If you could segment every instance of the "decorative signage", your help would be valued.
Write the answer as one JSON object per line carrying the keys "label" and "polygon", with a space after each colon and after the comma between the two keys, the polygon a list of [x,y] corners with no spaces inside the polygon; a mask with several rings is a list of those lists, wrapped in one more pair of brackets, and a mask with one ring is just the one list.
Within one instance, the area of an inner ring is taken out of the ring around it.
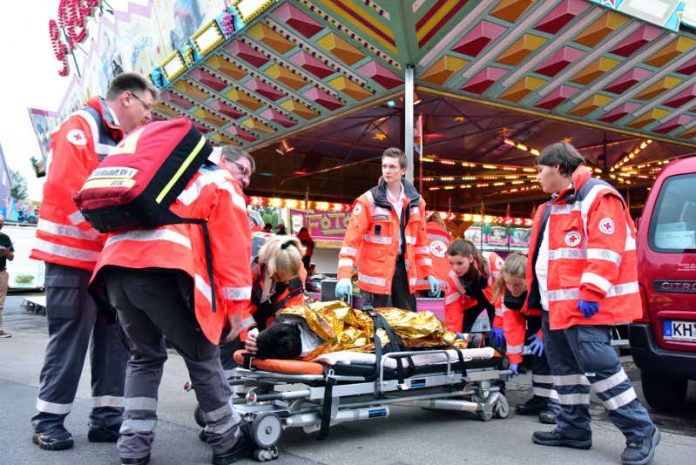
{"label": "decorative signage", "polygon": [[62,76],[67,76],[69,71],[68,60],[67,55],[72,53],[77,44],[83,43],[87,37],[87,20],[94,16],[94,12],[95,8],[101,8],[101,0],[60,0],[58,8],[58,17],[57,21],[52,18],[49,22],[49,33],[51,42],[55,57],[62,64],[62,68],[57,72]]}

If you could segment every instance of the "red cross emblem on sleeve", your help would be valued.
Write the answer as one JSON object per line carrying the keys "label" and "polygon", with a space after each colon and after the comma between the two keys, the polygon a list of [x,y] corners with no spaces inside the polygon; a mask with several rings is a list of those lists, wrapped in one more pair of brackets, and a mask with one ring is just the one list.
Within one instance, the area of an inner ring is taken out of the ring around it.
{"label": "red cross emblem on sleeve", "polygon": [[615,230],[615,227],[614,222],[611,218],[607,217],[604,217],[599,223],[599,230],[605,234],[613,234]]}

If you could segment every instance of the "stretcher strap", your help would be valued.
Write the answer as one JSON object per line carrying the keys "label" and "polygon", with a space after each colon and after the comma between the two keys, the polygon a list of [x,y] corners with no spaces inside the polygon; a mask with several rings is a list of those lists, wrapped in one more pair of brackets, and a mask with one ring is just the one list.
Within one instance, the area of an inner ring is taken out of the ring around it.
{"label": "stretcher strap", "polygon": [[242,366],[247,369],[251,370],[253,368],[252,367],[251,363],[255,355],[249,352],[245,352],[241,355],[243,356],[243,361]]}
{"label": "stretcher strap", "polygon": [[326,367],[324,376],[325,380],[323,403],[322,405],[320,429],[317,438],[319,440],[323,440],[328,436],[329,432],[331,417],[333,397],[332,393],[333,387],[336,383],[336,380],[334,376],[333,369]]}
{"label": "stretcher strap", "polygon": [[456,353],[458,357],[459,364],[461,368],[462,372],[462,378],[465,378],[467,375],[467,371],[464,362],[463,356],[460,349],[459,349],[450,342],[445,339],[445,342],[449,348],[455,350]]}

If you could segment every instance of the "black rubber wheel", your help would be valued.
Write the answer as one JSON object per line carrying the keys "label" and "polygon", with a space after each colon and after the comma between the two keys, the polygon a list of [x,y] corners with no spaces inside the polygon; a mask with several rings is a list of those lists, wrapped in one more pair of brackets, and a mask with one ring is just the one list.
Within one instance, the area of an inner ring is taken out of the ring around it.
{"label": "black rubber wheel", "polygon": [[641,381],[644,395],[649,405],[655,409],[667,412],[672,412],[677,410],[684,405],[687,392],[688,378],[673,377],[665,375],[648,373],[641,371]]}

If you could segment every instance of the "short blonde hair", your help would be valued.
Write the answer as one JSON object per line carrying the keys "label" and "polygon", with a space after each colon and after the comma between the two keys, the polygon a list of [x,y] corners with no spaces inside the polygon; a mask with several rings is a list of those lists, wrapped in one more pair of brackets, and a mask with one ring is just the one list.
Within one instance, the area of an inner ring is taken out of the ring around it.
{"label": "short blonde hair", "polygon": [[285,275],[298,276],[300,269],[303,265],[302,260],[304,253],[304,248],[296,237],[280,236],[274,236],[266,241],[260,249],[258,254],[260,262],[265,265],[269,276],[272,276],[278,273]]}
{"label": "short blonde hair", "polygon": [[495,300],[503,296],[504,292],[506,278],[514,277],[515,278],[525,279],[526,275],[527,261],[527,255],[519,252],[514,252],[507,257],[502,268],[501,272],[493,285],[492,293]]}

